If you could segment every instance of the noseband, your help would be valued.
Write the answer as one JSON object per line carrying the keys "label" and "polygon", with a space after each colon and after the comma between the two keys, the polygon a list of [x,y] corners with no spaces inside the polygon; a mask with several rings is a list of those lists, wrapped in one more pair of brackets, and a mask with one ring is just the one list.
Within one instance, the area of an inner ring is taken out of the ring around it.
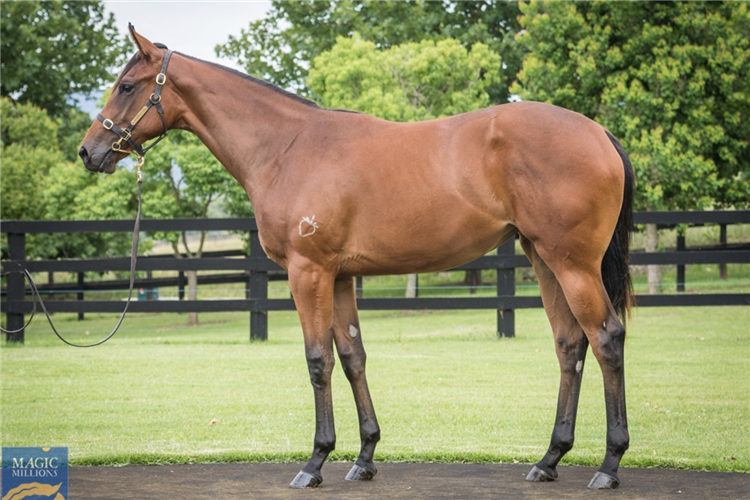
{"label": "noseband", "polygon": [[[122,129],[115,125],[113,121],[99,114],[97,115],[97,119],[102,122],[103,127],[119,136],[119,140],[113,143],[111,147],[113,151],[129,154],[135,154],[138,166],[142,166],[144,155],[167,135],[168,130],[164,116],[160,95],[162,88],[166,82],[166,70],[173,51],[169,49],[162,64],[160,73],[156,77],[156,89],[151,95],[148,101],[130,122],[126,128]],[[164,129],[163,133],[153,142],[147,146],[139,145],[132,137],[132,131],[139,122],[153,106],[156,106],[157,111],[161,119]],[[124,140],[132,147],[132,150],[126,150],[122,149]]]}

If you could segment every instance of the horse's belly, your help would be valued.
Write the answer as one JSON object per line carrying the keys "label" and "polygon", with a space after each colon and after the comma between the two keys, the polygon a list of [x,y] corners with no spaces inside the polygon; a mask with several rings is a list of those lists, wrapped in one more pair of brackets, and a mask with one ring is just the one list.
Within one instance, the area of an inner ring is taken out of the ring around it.
{"label": "horse's belly", "polygon": [[371,231],[357,234],[356,243],[347,254],[342,255],[340,269],[343,275],[372,275],[418,273],[444,270],[459,266],[478,258],[495,248],[515,233],[515,228],[505,221],[483,217],[460,221],[455,218],[429,218],[395,221],[390,228],[388,224],[372,223]]}

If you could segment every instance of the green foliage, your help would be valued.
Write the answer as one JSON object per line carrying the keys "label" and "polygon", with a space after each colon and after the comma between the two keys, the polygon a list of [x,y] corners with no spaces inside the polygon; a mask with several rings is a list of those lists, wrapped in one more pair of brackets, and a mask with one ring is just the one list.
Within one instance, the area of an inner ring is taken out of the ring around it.
{"label": "green foliage", "polygon": [[[222,207],[224,211],[234,217],[244,218],[249,217],[254,217],[254,211],[247,194],[239,183],[234,182],[225,193],[222,202]],[[243,233],[245,236],[247,233]]]}
{"label": "green foliage", "polygon": [[61,155],[53,153],[41,148],[29,148],[19,144],[12,144],[2,148],[2,175],[0,179],[0,191],[2,198],[1,214],[3,219],[41,219],[44,213],[44,207],[42,201],[42,191],[47,182],[45,174],[51,170],[61,159]]}
{"label": "green foliage", "polygon": [[0,103],[0,132],[2,136],[2,174],[0,178],[0,194],[2,201],[0,216],[4,219],[39,219],[43,217],[44,207],[42,200],[42,192],[47,182],[46,176],[55,165],[62,161],[62,156],[57,149],[57,137],[58,125],[42,110],[30,104],[16,104],[7,98],[1,98]]}
{"label": "green foliage", "polygon": [[518,82],[511,90],[525,99],[546,101],[578,111],[600,122],[617,136],[629,152],[637,177],[636,205],[638,209],[657,210],[689,209],[750,206],[750,51],[750,10],[745,2],[532,2],[521,6],[524,31],[517,39],[528,50]]}
{"label": "green foliage", "polygon": [[[2,199],[0,218],[23,220],[82,220],[131,218],[135,213],[135,178],[133,173],[126,171],[116,176],[95,175],[85,170],[81,164],[70,162],[59,148],[66,144],[60,142],[59,126],[45,111],[32,104],[17,104],[4,96],[0,101],[2,143],[2,174],[0,178],[0,195]],[[85,257],[122,254],[128,249],[130,235],[103,233],[99,234],[43,235],[30,235],[27,239],[27,258]]]}
{"label": "green foliage", "polygon": [[2,53],[0,68],[2,73],[1,96],[11,96],[19,102],[30,102],[46,110],[55,118],[65,116],[68,107],[75,102],[76,94],[85,94],[97,89],[110,80],[113,68],[122,63],[122,57],[125,53],[126,40],[117,36],[113,15],[105,16],[103,3],[99,1],[37,1],[0,2],[1,25],[0,34]]}
{"label": "green foliage", "polygon": [[66,161],[77,163],[81,161],[78,154],[82,141],[91,125],[92,121],[91,116],[87,113],[75,107],[72,106],[67,108],[63,116],[59,119],[58,140],[58,147],[64,156]]}
{"label": "green foliage", "polygon": [[[237,191],[245,192],[196,136],[182,131],[171,131],[169,135],[159,146],[150,151],[144,168],[143,211],[145,216],[151,218],[204,218],[208,216],[209,207],[229,193],[234,193],[234,198],[241,198]],[[173,232],[153,234],[156,239],[164,239],[172,243],[175,254],[181,238],[186,245],[186,234]],[[191,250],[186,247],[187,252],[199,255],[202,247]],[[246,195],[244,195],[246,206],[250,205]]]}
{"label": "green foliage", "polygon": [[366,41],[356,35],[351,38],[340,37],[332,49],[320,55],[313,61],[308,82],[312,90],[327,107],[352,109],[395,121],[414,121],[452,115],[484,107],[490,103],[487,89],[499,81],[500,57],[478,42],[469,51],[456,40],[409,42],[380,51],[375,43]]}
{"label": "green foliage", "polygon": [[34,148],[55,148],[55,141],[57,137],[58,129],[57,123],[49,117],[43,109],[31,104],[18,104],[3,96],[0,100],[0,115],[2,119],[0,123],[0,129],[2,137],[2,144],[6,146],[13,143]]}
{"label": "green foliage", "polygon": [[237,60],[251,73],[283,87],[297,89],[304,94],[311,93],[306,83],[309,64],[317,56],[333,47],[339,37],[351,37],[356,33],[381,49],[412,42],[453,38],[460,41],[465,48],[480,42],[486,44],[493,53],[502,54],[504,65],[498,69],[499,79],[497,84],[487,89],[492,103],[505,102],[509,97],[508,88],[520,67],[522,53],[514,37],[519,28],[517,17],[519,13],[517,2],[497,1],[462,2],[445,0],[439,1],[334,1],[274,2],[266,18],[254,22],[237,37],[230,36],[228,43],[216,47],[217,54]]}
{"label": "green foliage", "polygon": [[[86,170],[78,163],[64,162],[52,169],[48,178],[48,185],[44,192],[45,219],[54,220],[106,220],[135,218],[137,206],[137,189],[135,173],[125,168],[120,168],[116,175],[94,174]],[[132,235],[128,233],[93,233],[89,234],[59,234],[39,236],[48,248],[43,252],[48,256],[54,258],[78,258],[115,256],[129,253]]]}

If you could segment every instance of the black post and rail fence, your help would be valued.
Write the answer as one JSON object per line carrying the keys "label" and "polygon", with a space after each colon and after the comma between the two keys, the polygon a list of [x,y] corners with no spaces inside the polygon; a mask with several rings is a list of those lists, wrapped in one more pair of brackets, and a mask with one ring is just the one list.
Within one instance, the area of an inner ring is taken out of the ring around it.
{"label": "black post and rail fence", "polygon": [[[181,300],[139,300],[131,303],[129,313],[171,313],[245,311],[250,313],[250,340],[266,340],[268,336],[268,312],[295,310],[293,299],[272,299],[267,296],[269,279],[286,279],[283,269],[266,257],[261,247],[255,219],[194,219],[142,220],[142,232],[183,231],[237,231],[250,233],[250,252],[212,252],[199,259],[154,256],[138,257],[137,270],[148,272],[149,278],[136,280],[136,288],[178,287]],[[84,300],[85,291],[127,289],[127,280],[84,282],[84,272],[129,272],[130,257],[89,259],[43,260],[26,260],[26,234],[46,233],[131,232],[133,221],[105,221],[0,221],[0,232],[7,234],[7,260],[2,261],[3,275],[7,274],[7,287],[3,289],[0,310],[6,317],[6,329],[15,330],[22,328],[33,308],[32,297],[22,274],[16,272],[18,263],[33,273],[77,273],[76,283],[51,283],[48,287],[64,291],[66,286],[77,295],[77,300],[57,300],[45,301],[49,312],[77,313],[80,320],[85,313],[120,313],[123,307],[123,300]],[[677,251],[631,254],[631,265],[677,265],[677,294],[637,295],[638,307],[680,306],[750,305],[750,293],[685,294],[685,265],[719,264],[721,272],[726,275],[726,264],[750,263],[750,244],[726,245],[726,226],[732,224],[750,224],[750,211],[696,211],[692,212],[642,212],[634,214],[634,224],[656,224],[661,228],[715,224],[720,226],[720,244],[709,249],[687,249],[684,234],[678,235]],[[515,268],[531,267],[526,257],[515,253],[515,242],[511,240],[498,248],[496,254],[486,255],[454,270],[497,270],[497,294],[492,296],[389,298],[358,298],[358,308],[364,310],[497,310],[497,336],[515,336],[515,309],[543,307],[540,296],[516,296]],[[185,271],[201,271],[198,284],[237,282],[246,282],[246,298],[235,299],[184,300]],[[150,278],[153,271],[178,271],[178,277]],[[7,336],[9,342],[24,342],[24,331]]]}

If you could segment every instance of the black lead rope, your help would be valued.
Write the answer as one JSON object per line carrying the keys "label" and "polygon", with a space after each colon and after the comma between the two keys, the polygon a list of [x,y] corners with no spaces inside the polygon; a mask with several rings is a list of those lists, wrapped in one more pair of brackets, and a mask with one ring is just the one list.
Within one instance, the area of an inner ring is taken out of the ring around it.
{"label": "black lead rope", "polygon": [[92,344],[79,344],[73,343],[67,340],[60,334],[56,328],[36,286],[29,271],[20,264],[14,262],[21,270],[8,272],[21,272],[25,277],[29,284],[32,295],[33,308],[28,322],[22,327],[16,330],[7,330],[0,327],[0,331],[11,334],[23,331],[32,321],[36,312],[36,306],[38,302],[46,316],[52,330],[61,341],[73,347],[84,348],[97,346],[106,342],[112,338],[121,326],[131,301],[135,278],[136,270],[136,264],[139,236],[140,229],[142,180],[139,167],[138,176],[138,208],[133,233],[132,247],[130,269],[130,277],[128,297],[123,311],[115,327],[104,339]]}

